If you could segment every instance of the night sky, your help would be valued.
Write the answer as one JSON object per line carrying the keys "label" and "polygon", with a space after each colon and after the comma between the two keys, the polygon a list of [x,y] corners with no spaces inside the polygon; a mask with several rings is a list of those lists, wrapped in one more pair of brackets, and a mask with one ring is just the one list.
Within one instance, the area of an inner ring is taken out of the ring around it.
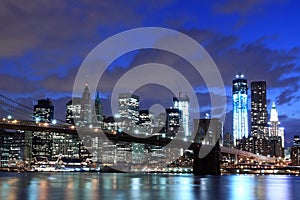
{"label": "night sky", "polygon": [[[232,80],[237,73],[243,73],[249,81],[265,80],[267,84],[268,112],[271,108],[272,101],[276,103],[279,114],[279,119],[286,132],[286,143],[290,145],[294,134],[300,134],[298,126],[299,121],[300,93],[298,89],[300,82],[300,49],[299,2],[283,0],[273,1],[262,0],[232,1],[180,1],[162,0],[134,1],[52,0],[28,1],[18,0],[0,0],[0,76],[1,84],[0,93],[31,107],[40,99],[49,97],[55,105],[55,118],[64,119],[66,102],[71,98],[73,85],[77,71],[84,59],[92,49],[105,39],[127,29],[150,26],[170,28],[186,34],[200,43],[208,52],[215,62],[219,69],[226,87],[228,110],[225,127],[225,131],[231,131],[232,111],[231,88]],[[112,64],[100,83],[98,88],[104,104],[105,112],[109,115],[110,97],[113,85],[121,75],[134,66],[149,62],[159,61],[165,64],[185,70],[185,63],[173,55],[164,52],[152,50],[146,51],[140,50],[123,55]],[[159,103],[165,106],[172,106],[171,94],[166,89],[156,85],[141,87],[136,93],[141,96],[141,108],[146,108],[155,103]],[[200,109],[204,114],[209,108],[209,97],[204,85],[198,83],[191,78],[201,105]],[[186,70],[185,77],[192,77],[192,71]]]}

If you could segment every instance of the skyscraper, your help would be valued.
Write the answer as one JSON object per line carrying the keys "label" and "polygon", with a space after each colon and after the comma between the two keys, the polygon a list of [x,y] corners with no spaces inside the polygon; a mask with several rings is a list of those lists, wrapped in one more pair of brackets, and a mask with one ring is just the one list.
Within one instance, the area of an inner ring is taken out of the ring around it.
{"label": "skyscraper", "polygon": [[125,125],[129,127],[132,126],[137,125],[139,122],[139,97],[136,95],[128,93],[123,93],[119,94],[119,106],[118,113],[121,120],[125,121]]}
{"label": "skyscraper", "polygon": [[75,125],[80,125],[81,121],[81,98],[77,97],[73,97],[66,105],[66,123],[72,124]]}
{"label": "skyscraper", "polygon": [[44,99],[38,100],[38,104],[36,105],[34,105],[34,121],[40,122],[52,122],[54,115],[54,107],[51,101],[47,98],[48,99]]}
{"label": "skyscraper", "polygon": [[153,119],[154,117],[152,113],[148,110],[139,110],[139,125],[138,129],[141,135],[142,134],[148,135],[152,133],[153,127]]}
{"label": "skyscraper", "polygon": [[92,120],[91,102],[91,98],[89,90],[87,83],[84,89],[84,92],[82,93],[81,110],[81,118],[83,122],[84,125],[88,125],[91,124]]}
{"label": "skyscraper", "polygon": [[188,96],[186,94],[185,97],[181,97],[179,94],[179,97],[173,97],[173,107],[179,109],[181,112],[181,118],[183,130],[183,136],[187,137],[191,136],[190,123],[189,108],[189,104],[190,100]]}
{"label": "skyscraper", "polygon": [[299,166],[300,164],[300,137],[299,135],[295,135],[294,137],[293,144],[291,148],[291,159],[292,165],[297,166]]}
{"label": "skyscraper", "polygon": [[180,128],[181,120],[181,111],[177,108],[167,108],[166,111],[166,133],[168,137],[175,137],[178,132]]}
{"label": "skyscraper", "polygon": [[263,135],[265,127],[267,127],[267,122],[268,114],[267,109],[266,88],[266,82],[264,81],[253,81],[255,82],[251,82],[251,135],[254,136],[259,137]]}
{"label": "skyscraper", "polygon": [[269,137],[281,137],[282,145],[283,148],[284,146],[284,129],[283,127],[279,127],[280,121],[279,123],[278,115],[278,111],[277,111],[275,103],[273,101],[272,108],[270,113],[269,130]]}
{"label": "skyscraper", "polygon": [[103,115],[103,108],[100,97],[99,98],[99,93],[97,92],[94,104],[95,108],[94,106],[95,112],[95,122],[98,124],[102,125],[103,123],[104,116]]}
{"label": "skyscraper", "polygon": [[243,137],[247,138],[249,134],[248,129],[248,98],[247,100],[248,94],[248,83],[246,79],[245,80],[244,75],[240,74],[241,75],[236,75],[236,79],[233,80],[233,87],[232,91],[233,95],[233,131],[234,145],[236,145],[236,140],[242,139]]}

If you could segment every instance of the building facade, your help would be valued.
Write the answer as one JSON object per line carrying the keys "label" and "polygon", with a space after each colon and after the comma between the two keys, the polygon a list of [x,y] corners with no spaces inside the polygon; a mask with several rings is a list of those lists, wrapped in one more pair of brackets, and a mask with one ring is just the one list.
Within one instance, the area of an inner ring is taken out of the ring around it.
{"label": "building facade", "polygon": [[181,111],[177,108],[167,108],[166,111],[166,133],[167,137],[175,137],[179,131],[181,122]]}
{"label": "building facade", "polygon": [[77,126],[81,124],[81,98],[77,97],[73,97],[66,105],[66,123],[72,124]]}
{"label": "building facade", "polygon": [[118,116],[121,120],[125,122],[125,124],[124,122],[125,127],[121,127],[123,130],[128,129],[128,130],[135,127],[139,122],[139,97],[136,95],[128,93],[123,93],[119,94],[119,101]]}
{"label": "building facade", "polygon": [[268,114],[267,109],[266,85],[266,81],[253,81],[255,82],[251,82],[251,135],[257,137],[262,137],[264,134],[265,127],[267,127]]}
{"label": "building facade", "polygon": [[236,79],[233,80],[233,86],[232,91],[233,95],[233,131],[234,145],[236,145],[236,140],[242,139],[244,137],[248,138],[247,137],[249,136],[248,125],[248,83],[246,79],[245,80],[244,75],[236,75]]}
{"label": "building facade", "polygon": [[81,105],[81,116],[82,124],[85,126],[90,125],[92,122],[92,116],[91,101],[91,97],[87,83],[82,94]]}
{"label": "building facade", "polygon": [[44,99],[38,100],[38,104],[36,105],[34,105],[34,121],[39,122],[44,122],[51,123],[53,121],[54,117],[54,107],[51,101],[47,98],[48,99]]}
{"label": "building facade", "polygon": [[190,100],[188,96],[186,94],[185,97],[181,97],[179,94],[179,97],[173,97],[173,107],[180,110],[181,112],[181,119],[183,131],[183,136],[185,137],[189,137],[191,136],[190,121],[190,117],[189,108]]}
{"label": "building facade", "polygon": [[279,126],[280,124],[278,116],[278,112],[275,103],[273,102],[271,111],[270,112],[270,121],[268,122],[269,126],[268,131],[268,136],[271,137],[281,137],[281,144],[284,149],[284,127],[281,127]]}
{"label": "building facade", "polygon": [[291,159],[292,165],[297,166],[299,166],[300,164],[300,137],[299,135],[295,135],[297,136],[294,136],[293,145],[291,148]]}

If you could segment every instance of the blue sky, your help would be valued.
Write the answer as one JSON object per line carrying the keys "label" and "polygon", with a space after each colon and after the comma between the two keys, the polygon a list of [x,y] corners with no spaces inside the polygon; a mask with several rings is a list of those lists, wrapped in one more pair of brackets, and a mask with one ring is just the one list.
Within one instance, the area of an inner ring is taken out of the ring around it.
{"label": "blue sky", "polygon": [[[75,75],[83,60],[92,49],[102,41],[115,34],[133,28],[148,26],[164,27],[183,32],[203,45],[218,66],[225,84],[228,98],[228,111],[226,129],[231,131],[231,82],[237,72],[243,72],[249,81],[262,80],[267,81],[268,109],[270,109],[272,101],[276,102],[280,116],[281,123],[286,129],[287,141],[289,145],[294,134],[300,134],[300,129],[298,129],[300,97],[298,90],[300,82],[299,60],[300,46],[299,9],[300,3],[296,1],[279,0],[271,1],[267,0],[239,1],[173,1],[169,0],[153,1],[100,1],[42,0],[37,2],[29,0],[25,3],[20,0],[3,0],[0,4],[0,76],[1,84],[0,93],[31,106],[40,98],[51,97],[56,107],[56,118],[64,118],[64,106],[71,96]],[[126,54],[114,62],[99,87],[104,105],[109,105],[109,99],[113,83],[132,66],[157,60],[176,66],[182,65],[182,61],[174,62],[174,57],[155,51],[149,52],[137,51]],[[144,100],[142,107],[146,108],[157,101],[166,106],[171,105],[171,99],[158,99],[153,97],[152,92],[160,89],[156,87],[142,87],[139,91]],[[204,85],[196,85],[198,98],[202,100],[202,108],[209,108],[209,100]],[[168,98],[170,94],[162,88],[159,97]],[[186,77],[193,76],[187,70]]]}

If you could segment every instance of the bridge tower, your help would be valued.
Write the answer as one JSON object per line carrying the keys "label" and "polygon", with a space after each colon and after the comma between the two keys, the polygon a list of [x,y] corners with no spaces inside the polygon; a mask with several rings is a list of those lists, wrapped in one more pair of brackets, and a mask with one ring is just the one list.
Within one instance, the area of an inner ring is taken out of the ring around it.
{"label": "bridge tower", "polygon": [[194,143],[191,148],[192,149],[194,153],[193,172],[194,175],[220,175],[220,154],[221,152],[219,142],[216,143],[216,144],[208,154],[203,158],[199,158],[199,153],[201,148],[201,144],[198,144]]}

